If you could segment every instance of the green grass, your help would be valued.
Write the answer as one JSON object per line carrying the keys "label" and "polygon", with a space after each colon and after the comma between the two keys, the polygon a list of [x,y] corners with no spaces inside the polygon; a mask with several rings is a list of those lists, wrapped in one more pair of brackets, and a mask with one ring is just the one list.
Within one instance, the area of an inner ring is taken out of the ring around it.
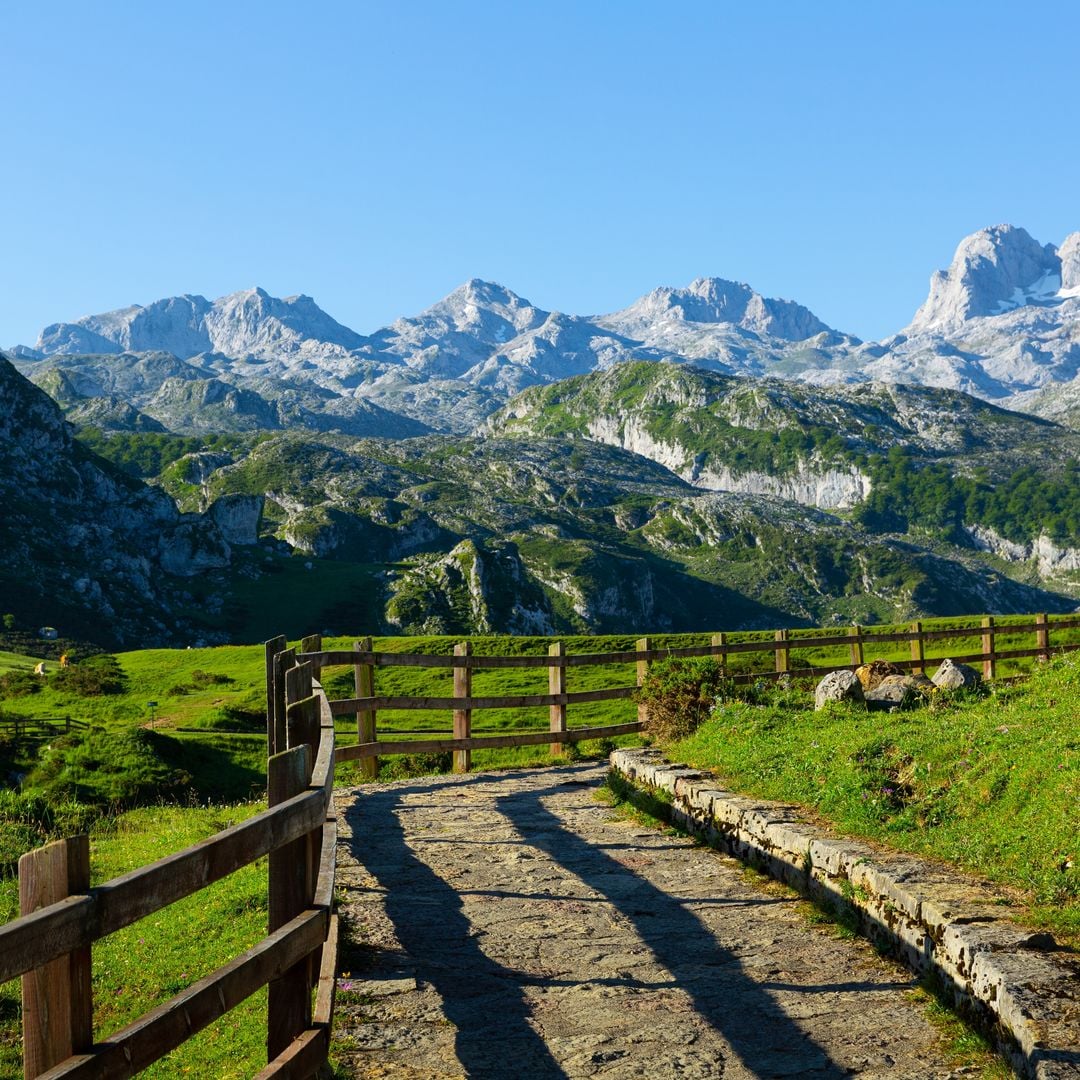
{"label": "green grass", "polygon": [[840,831],[955,864],[1000,886],[1003,901],[1016,903],[1016,918],[1049,929],[1073,946],[1080,943],[1080,659],[1074,653],[1035,673],[1028,682],[1000,685],[984,696],[938,697],[931,708],[897,713],[868,713],[861,706],[838,705],[816,713],[807,705],[808,689],[767,690],[756,703],[725,701],[693,736],[671,747],[671,753],[695,766],[713,768],[738,792],[799,803],[816,811]]}
{"label": "green grass", "polygon": [[[93,950],[94,1029],[98,1037],[113,1032],[251,947],[267,933],[265,858],[202,891],[96,943]],[[92,884],[97,884],[184,848],[262,809],[255,803],[234,806],[202,808],[148,807],[99,820],[91,830]],[[164,1078],[179,1076],[250,1077],[265,1061],[265,994],[263,990],[140,1075]],[[19,982],[0,985],[0,1076],[21,1076]],[[17,883],[9,878],[0,882],[0,922],[17,916]]]}
{"label": "green grass", "polygon": [[[735,786],[754,794],[803,802],[847,832],[950,861],[998,882],[1017,903],[1016,915],[1080,944],[1080,872],[1076,870],[1080,785],[1080,658],[1070,657],[1041,670],[1029,684],[1001,685],[989,697],[943,702],[926,711],[891,715],[839,708],[816,714],[808,709],[811,686],[750,691],[757,704],[729,702],[674,752],[698,765],[714,765]],[[101,728],[65,765],[85,767],[94,746],[135,747],[132,771],[146,748],[171,774],[188,773],[184,794],[201,802],[248,798],[265,784],[263,647],[231,646],[211,649],[149,650],[118,654],[124,684],[120,693],[86,698],[54,686],[0,701],[3,710],[41,716],[72,716]],[[96,1030],[112,1031],[262,938],[265,925],[265,865],[255,864],[206,891],[100,943],[95,950]],[[253,811],[254,807],[150,807],[117,816],[58,800],[52,822],[0,814],[0,854],[9,869],[18,853],[53,836],[92,823],[94,881],[101,881],[188,845]],[[148,1075],[247,1075],[263,1053],[261,994]],[[376,693],[447,696],[453,692],[450,670],[397,667],[377,671]],[[475,696],[547,692],[547,669],[477,670],[472,684]],[[474,734],[547,730],[547,708],[475,711]],[[0,989],[0,1075],[8,1075],[16,1062],[17,986]],[[569,691],[634,684],[634,665],[570,668]],[[431,733],[450,728],[450,714],[399,710],[379,714],[381,737],[408,727]],[[474,752],[474,769],[550,763],[555,760],[545,746]],[[571,707],[571,727],[623,722],[637,718],[633,700]],[[550,638],[471,638],[476,654],[546,656]],[[458,638],[376,638],[376,650],[449,654]],[[563,637],[568,653],[633,650],[637,639],[630,636]],[[793,634],[792,666],[847,662],[847,649],[800,650],[805,631]],[[446,757],[384,758],[383,777],[446,768]],[[979,650],[979,633],[959,629],[956,638],[927,648],[938,656]],[[331,698],[352,696],[352,669],[341,668],[324,673]],[[738,654],[729,658],[734,672],[771,669],[771,654]],[[653,635],[654,649],[708,643],[708,635]],[[0,880],[0,921],[14,916],[14,882]],[[908,645],[867,649],[867,657],[907,657]],[[998,647],[1030,647],[1032,634],[1010,636],[1005,628]],[[338,718],[339,744],[356,741],[352,718]],[[0,673],[34,661],[0,653]],[[729,634],[729,642],[773,638],[765,631]],[[960,627],[960,620],[925,620],[924,628]],[[328,638],[327,648],[350,648],[355,637]],[[565,757],[607,749],[586,742]],[[356,780],[356,766],[343,766],[339,783]]]}
{"label": "green grass", "polygon": [[[0,676],[10,671],[32,671],[40,661],[39,658],[0,650]],[[48,670],[53,671],[59,666],[54,662],[50,661],[46,665]]]}

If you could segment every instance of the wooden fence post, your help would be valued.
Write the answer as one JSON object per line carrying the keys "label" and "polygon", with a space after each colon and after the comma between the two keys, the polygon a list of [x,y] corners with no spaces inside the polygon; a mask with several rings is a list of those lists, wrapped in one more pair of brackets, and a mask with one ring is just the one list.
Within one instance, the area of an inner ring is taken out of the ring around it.
{"label": "wooden fence post", "polygon": [[[313,692],[313,670],[309,661],[289,668],[285,673],[286,695],[286,715],[290,705],[310,697]],[[291,748],[291,741],[287,748]]]}
{"label": "wooden fence post", "polygon": [[[453,697],[458,698],[466,698],[472,695],[472,668],[467,666],[454,666],[453,671]],[[471,732],[471,708],[456,708],[453,712],[453,738],[470,738]],[[453,772],[458,773],[467,773],[471,766],[471,750],[455,750],[453,760]],[[455,657],[469,657],[473,648],[470,642],[463,642],[455,645],[454,652]]]}
{"label": "wooden fence post", "polygon": [[[355,697],[374,697],[374,666],[366,663],[357,663],[354,668]],[[361,710],[356,713],[358,742],[363,743],[376,741],[376,712],[372,710]],[[378,772],[378,757],[360,759],[359,769],[361,776],[366,779],[376,779]],[[372,638],[369,636],[355,642],[354,648],[358,652],[369,653],[373,651]]]}
{"label": "wooden fence post", "polygon": [[[553,695],[565,695],[567,691],[567,669],[565,664],[552,664],[549,668],[549,693]],[[567,730],[567,707],[565,702],[549,706],[550,731],[561,732]],[[553,658],[565,658],[565,643],[556,641],[549,646],[549,656]],[[565,748],[562,743],[552,742],[549,751],[554,755],[563,753]]]}
{"label": "wooden fence post", "polygon": [[849,635],[853,639],[849,647],[850,653],[851,664],[855,666],[862,666],[864,663],[864,655],[862,639],[862,627],[859,625],[853,625],[849,631]]}
{"label": "wooden fence post", "polygon": [[982,620],[982,629],[983,675],[984,679],[991,680],[996,677],[995,632],[994,628],[995,624],[993,616],[985,616]]}
{"label": "wooden fence post", "polygon": [[[649,666],[648,660],[638,660],[636,667],[636,684],[639,690],[643,685],[648,672]],[[638,702],[638,722],[643,725],[648,724],[648,708],[645,702]],[[636,649],[639,653],[650,651],[650,641],[648,637],[639,638],[636,644]]]}
{"label": "wooden fence post", "polygon": [[1048,617],[1047,613],[1039,613],[1036,617],[1036,647],[1041,651],[1038,659],[1040,663],[1047,663],[1050,659],[1050,630]]}
{"label": "wooden fence post", "polygon": [[317,753],[321,735],[320,728],[319,703],[316,697],[311,696],[292,703],[287,708],[288,750],[305,744],[310,748],[313,761]]}
{"label": "wooden fence post", "polygon": [[775,631],[775,641],[784,643],[784,648],[775,650],[775,669],[777,673],[787,673],[790,669],[790,646],[787,644],[789,640],[789,631],[785,629],[780,629]]}
{"label": "wooden fence post", "polygon": [[711,645],[715,648],[719,648],[720,652],[717,654],[722,676],[727,677],[727,654],[724,648],[726,641],[726,634],[722,632],[711,635]]}
{"label": "wooden fence post", "polygon": [[923,630],[921,621],[915,621],[910,626],[910,632],[914,635],[910,640],[910,652],[912,663],[912,673],[921,675],[925,673],[925,644],[923,636]]}
{"label": "wooden fence post", "polygon": [[[92,1044],[91,951],[88,946],[60,957],[22,976],[24,1076],[28,1080],[47,1071],[72,1054],[90,1051]],[[74,895],[86,894],[90,887],[89,839],[85,834],[51,843],[22,855],[18,865],[20,914],[25,915]]]}
{"label": "wooden fence post", "polygon": [[[269,932],[273,933],[305,909],[313,900],[308,838],[301,837],[269,853]],[[306,957],[269,984],[267,1023],[267,1060],[272,1062],[310,1023],[311,1004],[309,962]],[[313,764],[310,748],[305,743],[271,757],[268,762],[268,804],[273,807],[302,792],[310,781]]]}
{"label": "wooden fence post", "polygon": [[[300,648],[300,652],[305,653],[316,653],[322,651],[322,638],[321,634],[313,634],[305,637],[301,640]],[[312,670],[314,678],[319,679],[321,672],[321,665],[312,662]]]}
{"label": "wooden fence post", "polygon": [[279,753],[287,749],[286,710],[287,705],[286,690],[286,672],[295,666],[295,649],[285,649],[276,654],[273,661],[274,671],[273,685],[274,699],[274,752]]}
{"label": "wooden fence post", "polygon": [[271,756],[279,750],[275,743],[275,713],[277,697],[275,691],[275,668],[274,659],[277,654],[284,651],[287,647],[287,641],[282,635],[264,642],[267,707],[267,757]]}

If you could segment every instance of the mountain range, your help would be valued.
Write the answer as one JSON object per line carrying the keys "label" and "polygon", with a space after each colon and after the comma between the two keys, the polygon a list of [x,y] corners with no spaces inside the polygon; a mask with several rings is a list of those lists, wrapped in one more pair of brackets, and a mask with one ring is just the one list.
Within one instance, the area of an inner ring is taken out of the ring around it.
{"label": "mountain range", "polygon": [[[305,296],[277,300],[258,289],[215,300],[186,296],[49,326],[33,348],[15,347],[0,365],[0,495],[5,503],[0,585],[20,621],[61,623],[107,644],[242,640],[320,628],[428,633],[680,630],[903,620],[929,615],[1075,609],[1080,598],[1080,433],[1069,426],[1080,419],[1080,233],[1055,248],[1001,225],[967,237],[906,329],[869,345],[829,327],[804,307],[716,277],[658,290],[607,316],[573,316],[541,310],[501,286],[473,280],[424,312],[365,337],[334,321]],[[277,596],[290,596],[285,627]]]}
{"label": "mountain range", "polygon": [[[806,308],[790,301],[766,298],[743,283],[704,277],[683,288],[660,287],[619,311],[594,317],[543,311],[501,285],[472,279],[422,313],[363,336],[334,320],[305,295],[278,299],[257,288],[213,300],[185,295],[47,326],[34,347],[16,346],[9,353],[19,368],[35,381],[62,378],[68,382],[67,408],[86,408],[84,400],[115,395],[173,432],[195,431],[203,400],[217,404],[217,429],[250,430],[299,426],[359,435],[399,437],[424,431],[466,433],[522,390],[634,360],[685,362],[727,374],[787,378],[824,386],[880,381],[957,389],[1014,409],[1072,422],[1080,394],[1080,231],[1056,246],[1037,242],[1023,228],[1000,224],[963,239],[949,267],[932,275],[928,297],[905,329],[881,341],[867,343],[830,327]],[[125,429],[134,418],[93,405],[100,422]],[[159,354],[157,362],[141,365],[137,384],[130,375],[146,354]],[[175,381],[213,384],[203,389],[178,387]]]}

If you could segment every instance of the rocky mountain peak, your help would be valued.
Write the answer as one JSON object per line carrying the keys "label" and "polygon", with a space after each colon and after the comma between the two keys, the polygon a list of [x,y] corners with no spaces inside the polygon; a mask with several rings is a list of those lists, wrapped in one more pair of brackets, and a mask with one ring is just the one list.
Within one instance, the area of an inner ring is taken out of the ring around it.
{"label": "rocky mountain peak", "polygon": [[542,325],[550,314],[533,306],[529,301],[499,284],[473,278],[415,317],[399,319],[390,329],[402,340],[422,347],[432,343],[441,335],[451,333],[467,335],[479,343],[490,346],[498,346],[527,331]]}
{"label": "rocky mountain peak", "polygon": [[1067,236],[1058,250],[1058,255],[1061,266],[1061,289],[1062,295],[1080,295],[1080,232],[1075,232]]}
{"label": "rocky mountain peak", "polygon": [[696,278],[687,288],[662,287],[654,290],[625,309],[606,318],[607,322],[627,332],[640,332],[658,322],[686,322],[706,324],[727,324],[785,340],[802,340],[820,333],[833,333],[832,329],[806,308],[793,302],[763,297],[746,284],[715,277]]}
{"label": "rocky mountain peak", "polygon": [[948,269],[936,271],[931,278],[929,296],[916,314],[907,332],[955,328],[971,318],[1001,314],[1018,307],[1054,298],[1062,286],[1062,265],[1054,244],[1041,245],[1023,228],[1002,224],[979,230],[961,241]]}

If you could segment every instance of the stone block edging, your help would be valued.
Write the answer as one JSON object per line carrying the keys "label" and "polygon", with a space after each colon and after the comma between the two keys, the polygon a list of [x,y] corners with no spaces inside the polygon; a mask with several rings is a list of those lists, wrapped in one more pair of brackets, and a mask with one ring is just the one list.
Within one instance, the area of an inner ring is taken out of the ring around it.
{"label": "stone block edging", "polygon": [[1020,1074],[1038,1080],[1080,1080],[1080,956],[1057,948],[1052,936],[1021,927],[1005,918],[1006,911],[993,895],[944,868],[909,855],[884,852],[858,841],[840,838],[805,820],[799,807],[734,794],[721,788],[713,775],[668,761],[658,749],[623,749],[611,753],[610,765],[623,779],[647,790],[666,793],[670,822],[700,836],[715,847],[752,864],[817,900],[855,913],[861,934],[920,974],[933,974],[951,991],[958,1005],[998,1031],[1000,1046]]}

